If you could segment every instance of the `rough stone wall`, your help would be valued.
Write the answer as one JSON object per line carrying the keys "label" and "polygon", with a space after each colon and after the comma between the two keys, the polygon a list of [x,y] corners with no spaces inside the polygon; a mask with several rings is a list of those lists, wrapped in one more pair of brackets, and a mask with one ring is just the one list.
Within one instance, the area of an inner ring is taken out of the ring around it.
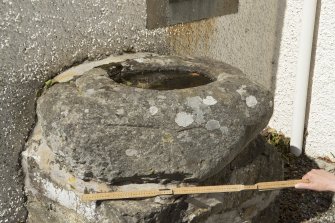
{"label": "rough stone wall", "polygon": [[34,122],[35,116],[35,101],[36,93],[43,85],[45,81],[63,69],[87,58],[92,59],[119,52],[132,46],[139,51],[165,52],[164,37],[161,30],[149,31],[145,29],[146,14],[145,1],[94,1],[73,1],[1,1],[0,6],[0,47],[1,53],[0,64],[0,151],[1,155],[0,162],[0,222],[16,222],[25,218],[25,212],[23,207],[22,182],[19,172],[19,154]]}
{"label": "rough stone wall", "polygon": [[[334,116],[335,108],[335,93],[334,89],[335,77],[334,73],[335,55],[335,49],[334,38],[331,34],[335,32],[335,19],[333,15],[335,7],[335,2],[330,0],[318,1],[316,25],[314,32],[314,43],[312,57],[308,98],[306,123],[307,131],[305,150],[306,154],[313,157],[324,156],[335,159],[331,153],[335,155],[335,151],[334,147],[335,143],[335,132],[334,128],[335,122]],[[303,0],[287,1],[287,8],[285,15],[278,66],[275,95],[275,108],[273,116],[270,122],[270,126],[275,128],[290,136],[291,132],[291,123],[292,119],[295,82],[301,27],[301,20]]]}
{"label": "rough stone wall", "polygon": [[31,0],[23,2],[19,1],[3,0],[0,4],[0,142],[0,212],[0,222],[16,222],[25,220],[24,198],[22,188],[23,182],[20,171],[19,156],[21,150],[35,119],[35,100],[37,91],[43,86],[44,82],[65,68],[87,59],[96,59],[125,50],[130,50],[132,45],[136,51],[149,51],[163,53],[168,53],[171,47],[173,53],[186,55],[205,56],[225,61],[240,68],[253,79],[269,87],[272,74],[273,43],[275,36],[277,1],[273,0],[241,0],[239,10],[237,14],[195,23],[189,25],[148,31],[145,27],[146,14],[144,0],[84,1],[43,1]]}

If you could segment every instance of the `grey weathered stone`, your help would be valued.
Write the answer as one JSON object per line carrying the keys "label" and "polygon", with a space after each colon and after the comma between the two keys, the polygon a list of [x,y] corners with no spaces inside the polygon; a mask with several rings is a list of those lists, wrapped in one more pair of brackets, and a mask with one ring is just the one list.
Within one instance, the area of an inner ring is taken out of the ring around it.
{"label": "grey weathered stone", "polygon": [[[277,192],[261,192],[250,191],[238,193],[180,196],[182,197],[164,196],[148,199],[93,202],[81,202],[80,195],[87,191],[93,192],[139,190],[163,187],[228,184],[252,184],[262,181],[277,180],[282,177],[282,167],[277,154],[260,138],[254,140],[258,133],[266,124],[272,112],[271,94],[258,85],[251,82],[237,69],[223,63],[204,59],[185,58],[147,54],[136,54],[131,56],[115,58],[66,72],[55,78],[50,82],[59,82],[44,91],[37,104],[38,121],[27,143],[23,158],[23,164],[26,176],[26,189],[28,196],[29,222],[64,222],[64,216],[68,215],[67,222],[161,222],[217,222],[219,218],[232,222],[249,221],[260,218],[261,213],[265,213],[268,206],[273,208],[273,202]],[[262,219],[275,219],[275,215],[262,214]],[[84,72],[90,70],[82,75],[77,71]]]}
{"label": "grey weathered stone", "polygon": [[[48,89],[39,99],[37,105],[37,113],[46,142],[53,152],[57,154],[57,161],[79,178],[86,180],[94,180],[117,184],[175,181],[195,182],[204,180],[220,171],[236,157],[242,150],[266,125],[272,113],[272,94],[262,87],[248,80],[242,72],[224,63],[202,59],[184,58],[169,56],[148,56],[117,63],[104,65],[90,71],[70,82],[56,84]],[[169,73],[163,75],[165,69]]]}
{"label": "grey weathered stone", "polygon": [[[94,202],[86,204],[81,202],[78,198],[83,192],[83,187],[92,188],[91,182],[84,182],[79,179],[68,181],[71,177],[65,174],[64,169],[55,171],[57,164],[43,142],[40,131],[35,131],[23,160],[28,163],[27,176],[28,205],[29,215],[28,222],[35,223],[45,223],[49,222],[60,223],[72,223],[76,222],[85,223],[95,222],[106,223],[112,223],[159,222],[190,222],[194,223],[199,222],[228,222],[232,223],[249,222],[275,222],[278,216],[276,211],[278,207],[273,204],[278,191],[270,191],[264,192],[253,191],[182,196],[167,196],[138,200],[103,201],[98,204]],[[200,184],[203,185],[234,184],[253,184],[257,182],[276,180],[282,179],[282,166],[279,154],[259,136],[247,146],[227,167],[211,178]],[[149,185],[146,187],[164,187],[164,185]],[[134,189],[145,185],[133,185]],[[66,206],[68,202],[72,202],[72,206]],[[85,213],[81,208],[86,205]],[[116,190],[121,190],[117,187],[112,187]],[[53,174],[47,173],[51,170]],[[96,187],[96,191],[100,190]]]}

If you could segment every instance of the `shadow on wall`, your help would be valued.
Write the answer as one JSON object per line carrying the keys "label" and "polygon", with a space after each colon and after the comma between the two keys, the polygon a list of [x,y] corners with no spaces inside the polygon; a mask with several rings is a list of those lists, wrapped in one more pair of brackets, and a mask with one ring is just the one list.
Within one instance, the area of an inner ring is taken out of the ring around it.
{"label": "shadow on wall", "polygon": [[272,69],[271,88],[270,88],[273,93],[275,92],[276,86],[276,77],[278,69],[278,64],[280,52],[282,36],[282,32],[284,23],[284,19],[287,1],[288,0],[280,0],[282,1],[278,1],[277,10],[278,10],[277,14],[276,25],[276,34],[273,58],[272,61],[272,65],[273,65]]}
{"label": "shadow on wall", "polygon": [[306,109],[305,122],[305,135],[303,145],[303,150],[305,147],[306,141],[306,137],[308,134],[307,130],[308,128],[308,124],[310,113],[311,100],[312,96],[312,91],[314,75],[315,66],[316,52],[317,45],[318,41],[319,27],[320,20],[321,4],[321,0],[317,0],[316,16],[314,28],[313,42],[311,59],[310,70],[307,99]]}

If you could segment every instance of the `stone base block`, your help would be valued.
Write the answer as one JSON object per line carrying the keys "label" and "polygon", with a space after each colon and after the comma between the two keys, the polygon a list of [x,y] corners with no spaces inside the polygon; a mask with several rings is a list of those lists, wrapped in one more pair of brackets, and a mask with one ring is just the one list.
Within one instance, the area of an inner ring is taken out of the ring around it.
{"label": "stone base block", "polygon": [[[240,192],[179,196],[164,196],[147,199],[93,202],[83,203],[79,197],[85,190],[106,190],[112,186],[97,182],[85,182],[77,179],[57,165],[57,161],[52,159],[52,153],[48,153],[45,145],[36,138],[24,155],[24,161],[27,173],[26,188],[28,195],[28,205],[29,215],[28,222],[35,223],[45,223],[49,222],[60,223],[89,223],[93,222],[112,223],[158,222],[165,223],[188,222],[192,223],[201,222],[215,223],[220,222],[238,223],[243,222],[276,222],[278,215],[277,206],[273,203],[279,191],[244,191]],[[236,158],[222,171],[197,185],[242,184],[252,184],[263,181],[280,180],[282,176],[283,170],[280,158],[276,151],[259,136],[247,146],[240,155]],[[143,185],[125,185],[118,188],[114,187],[114,190],[128,190],[158,187],[163,186],[158,184],[145,184]],[[42,153],[49,156],[41,157]],[[44,162],[48,159],[48,165]],[[51,169],[53,174],[49,175]]]}

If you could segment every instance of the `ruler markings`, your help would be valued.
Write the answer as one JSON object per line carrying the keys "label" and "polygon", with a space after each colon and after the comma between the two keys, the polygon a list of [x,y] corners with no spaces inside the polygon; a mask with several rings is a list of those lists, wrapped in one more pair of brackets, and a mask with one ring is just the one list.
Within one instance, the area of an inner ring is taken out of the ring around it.
{"label": "ruler markings", "polygon": [[80,197],[84,201],[109,200],[123,199],[136,198],[144,198],[153,197],[161,195],[179,195],[194,194],[213,193],[232,192],[236,192],[246,190],[269,190],[285,188],[292,187],[296,184],[302,182],[307,183],[310,181],[300,179],[302,180],[273,181],[271,182],[262,182],[252,185],[244,185],[240,184],[236,185],[229,185],[207,186],[197,186],[183,187],[167,188],[147,190],[129,191],[124,191],[100,193],[84,194]]}

